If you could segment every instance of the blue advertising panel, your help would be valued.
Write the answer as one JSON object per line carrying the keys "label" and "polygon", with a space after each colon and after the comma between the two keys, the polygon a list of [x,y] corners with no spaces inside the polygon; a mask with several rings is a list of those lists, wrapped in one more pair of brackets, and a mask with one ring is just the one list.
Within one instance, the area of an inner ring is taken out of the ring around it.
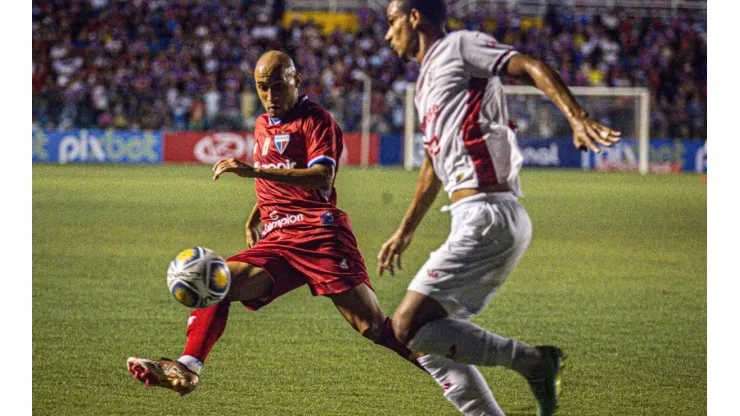
{"label": "blue advertising panel", "polygon": [[518,138],[518,141],[523,158],[523,165],[530,167],[569,167],[576,168],[581,167],[581,157],[580,153],[572,144],[572,139],[568,138],[540,139]]}
{"label": "blue advertising panel", "polygon": [[[649,171],[655,173],[690,172],[703,173],[707,171],[707,142],[699,140],[650,139],[649,144]],[[609,170],[637,171],[639,160],[638,141],[630,139],[625,139],[610,148],[604,148],[600,154],[588,153],[582,153],[582,167],[586,169]]]}
{"label": "blue advertising panel", "polygon": [[96,130],[76,129],[67,131],[33,130],[32,161],[42,163],[109,163],[132,164],[153,164],[162,163],[163,157],[163,141],[161,132],[108,130]]}
{"label": "blue advertising panel", "polygon": [[399,165],[403,164],[403,136],[399,134],[387,134],[382,136],[381,134],[379,143],[380,147],[379,156],[379,161],[380,165]]}

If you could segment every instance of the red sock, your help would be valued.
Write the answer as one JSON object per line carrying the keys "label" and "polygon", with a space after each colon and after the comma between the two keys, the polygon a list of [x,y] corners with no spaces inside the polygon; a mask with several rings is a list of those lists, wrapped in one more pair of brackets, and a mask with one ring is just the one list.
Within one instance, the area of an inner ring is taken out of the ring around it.
{"label": "red sock", "polygon": [[201,363],[205,362],[206,357],[213,346],[223,333],[227,322],[230,302],[226,300],[218,304],[204,309],[195,309],[190,315],[187,328],[187,342],[184,351],[181,355],[188,355],[197,358]]}
{"label": "red sock", "polygon": [[411,350],[397,339],[393,331],[391,318],[386,318],[380,338],[374,343],[385,347],[393,351],[402,357],[415,365],[423,371],[427,372],[416,360]]}

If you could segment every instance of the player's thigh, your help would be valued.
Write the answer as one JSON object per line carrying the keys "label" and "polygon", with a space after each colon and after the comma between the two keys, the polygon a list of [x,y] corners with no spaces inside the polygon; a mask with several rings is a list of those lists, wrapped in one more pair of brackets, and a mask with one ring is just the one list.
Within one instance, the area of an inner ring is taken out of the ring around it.
{"label": "player's thigh", "polygon": [[231,273],[231,284],[226,298],[230,301],[246,301],[262,297],[267,295],[271,292],[274,282],[267,272],[263,269],[245,262],[228,261],[227,264]]}
{"label": "player's thigh", "polygon": [[344,318],[357,330],[364,336],[371,339],[375,339],[380,336],[384,324],[387,317],[380,305],[374,291],[364,283],[361,284],[341,293],[327,295],[332,301]]}

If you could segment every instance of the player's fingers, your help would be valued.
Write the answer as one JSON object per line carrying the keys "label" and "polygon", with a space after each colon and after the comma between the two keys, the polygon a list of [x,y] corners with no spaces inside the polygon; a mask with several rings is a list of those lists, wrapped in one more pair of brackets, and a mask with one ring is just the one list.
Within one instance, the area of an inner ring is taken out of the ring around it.
{"label": "player's fingers", "polygon": [[222,159],[214,165],[214,180],[218,179],[219,176],[227,169],[228,165],[228,160],[226,159]]}
{"label": "player's fingers", "polygon": [[612,146],[615,142],[619,140],[619,138],[615,136],[612,136],[611,130],[604,126],[601,126],[601,128],[599,132],[599,135],[602,140],[600,143],[605,146],[608,147]]}
{"label": "player's fingers", "polygon": [[387,242],[382,245],[377,257],[378,262],[381,264],[383,263],[388,251],[389,243]]}
{"label": "player's fingers", "polygon": [[595,128],[598,133],[599,139],[600,137],[599,143],[603,145],[608,147],[617,142],[621,141],[621,132],[610,128],[604,125],[599,123],[595,123]]}
{"label": "player's fingers", "polygon": [[387,269],[391,276],[394,276],[395,274],[395,272],[392,261],[388,261],[390,262],[383,268]]}
{"label": "player's fingers", "polygon": [[402,270],[401,254],[400,251],[397,255],[397,263],[398,270]]}
{"label": "player's fingers", "polygon": [[622,135],[621,131],[615,130],[607,126],[597,122],[594,122],[594,125],[601,134],[603,138],[604,132],[610,137],[618,137]]}
{"label": "player's fingers", "polygon": [[382,277],[384,270],[389,270],[390,273],[393,274],[392,268],[388,267],[388,265],[384,262],[379,262],[378,265],[378,275]]}
{"label": "player's fingers", "polygon": [[599,134],[591,127],[587,126],[585,132],[582,136],[582,141],[581,139],[582,144],[588,146],[588,148],[596,153],[600,153],[600,150],[596,144],[597,140],[599,140]]}
{"label": "player's fingers", "polygon": [[221,174],[222,174],[225,169],[221,166],[219,167],[218,167],[214,173],[213,180],[217,180]]}
{"label": "player's fingers", "polygon": [[385,269],[384,265],[386,256],[387,256],[388,243],[385,243],[381,248],[377,258],[378,264],[377,271],[379,276],[382,276],[383,272],[384,268]]}
{"label": "player's fingers", "polygon": [[400,253],[398,249],[398,244],[394,242],[390,247],[389,251],[389,255],[386,257],[384,265],[386,269],[390,272],[391,275],[394,275],[395,270],[394,263],[397,259],[395,258],[400,257]]}
{"label": "player's fingers", "polygon": [[606,147],[610,147],[614,143],[610,138],[610,134],[607,130],[601,129],[598,133],[598,137],[597,139],[598,143]]}
{"label": "player's fingers", "polygon": [[608,137],[608,132],[605,136],[604,133],[597,130],[596,126],[587,124],[585,127],[586,133],[589,139],[589,147],[593,149],[597,149],[597,150],[593,150],[598,153],[598,148],[594,143],[595,142],[604,145],[610,145],[610,141],[607,141],[605,137]]}
{"label": "player's fingers", "polygon": [[588,152],[588,148],[584,143],[584,142],[580,137],[580,135],[576,135],[573,140],[574,147],[575,147],[579,150],[584,152]]}
{"label": "player's fingers", "polygon": [[219,161],[214,164],[212,170],[215,171],[222,165],[228,161],[228,159],[220,159]]}

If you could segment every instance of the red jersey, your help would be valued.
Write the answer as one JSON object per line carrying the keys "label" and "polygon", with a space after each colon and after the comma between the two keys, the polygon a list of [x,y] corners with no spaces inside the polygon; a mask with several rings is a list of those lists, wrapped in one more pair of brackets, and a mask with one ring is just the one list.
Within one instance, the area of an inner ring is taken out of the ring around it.
{"label": "red jersey", "polygon": [[[257,118],[254,133],[253,163],[255,168],[304,169],[319,163],[333,166],[335,178],[338,167],[337,162],[343,150],[343,133],[328,112],[318,104],[302,95],[295,107],[289,111],[283,119],[271,119],[266,112]],[[277,182],[260,179],[255,179],[257,199],[263,230],[263,236],[276,229],[304,227],[328,227],[338,225],[348,225],[346,214],[336,208],[336,191],[333,186],[334,177],[330,188],[309,190]]]}

